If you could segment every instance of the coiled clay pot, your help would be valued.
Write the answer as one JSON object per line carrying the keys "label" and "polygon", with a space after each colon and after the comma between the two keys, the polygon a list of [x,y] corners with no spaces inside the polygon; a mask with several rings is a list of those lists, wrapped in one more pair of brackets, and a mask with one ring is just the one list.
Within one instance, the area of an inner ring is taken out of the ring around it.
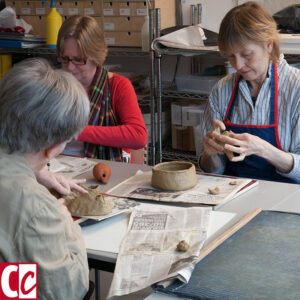
{"label": "coiled clay pot", "polygon": [[181,190],[186,190],[191,188],[195,186],[197,182],[196,170],[194,164],[190,162],[180,161],[174,161],[172,162],[168,162],[162,163],[155,165],[152,169],[152,177],[151,182],[152,186],[158,189],[165,190],[172,190],[176,191]]}

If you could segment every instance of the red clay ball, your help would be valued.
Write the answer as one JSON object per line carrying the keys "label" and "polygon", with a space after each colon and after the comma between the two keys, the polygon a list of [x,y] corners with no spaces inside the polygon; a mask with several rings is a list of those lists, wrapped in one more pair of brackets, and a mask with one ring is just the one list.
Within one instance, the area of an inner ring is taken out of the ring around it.
{"label": "red clay ball", "polygon": [[106,184],[111,175],[111,169],[109,165],[105,163],[99,163],[95,165],[93,169],[93,175],[95,178],[96,179],[102,183]]}

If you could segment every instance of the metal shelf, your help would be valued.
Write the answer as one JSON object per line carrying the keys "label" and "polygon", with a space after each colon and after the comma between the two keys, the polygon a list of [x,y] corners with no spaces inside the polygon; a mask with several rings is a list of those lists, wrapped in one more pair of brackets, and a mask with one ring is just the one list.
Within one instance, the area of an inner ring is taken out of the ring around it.
{"label": "metal shelf", "polygon": [[0,48],[0,53],[4,53],[21,54],[26,54],[43,55],[56,55],[56,49],[52,49],[45,47],[35,47],[33,48]]}
{"label": "metal shelf", "polygon": [[150,57],[150,53],[148,52],[144,52],[141,48],[137,48],[131,47],[133,48],[114,47],[108,47],[108,56],[113,57]]}
{"label": "metal shelf", "polygon": [[187,99],[194,99],[206,101],[208,100],[209,95],[194,93],[189,92],[181,91],[170,89],[163,89],[162,93],[162,97],[168,98]]}
{"label": "metal shelf", "polygon": [[[27,48],[0,48],[0,53],[25,54],[47,55],[56,55],[56,49],[52,49],[48,48],[45,46],[41,47]],[[132,48],[112,47],[108,47],[108,56],[112,56],[116,57],[118,56],[133,57],[149,57],[149,52],[143,52],[141,48]]]}
{"label": "metal shelf", "polygon": [[284,58],[287,60],[296,60],[300,61],[300,54],[284,54]]}
{"label": "metal shelf", "polygon": [[145,97],[141,97],[137,96],[138,100],[138,103],[140,107],[143,106],[150,106],[151,102],[150,98],[143,96]]}
{"label": "metal shelf", "polygon": [[193,163],[197,166],[198,164],[197,155],[196,157],[196,152],[189,152],[177,150],[167,147],[162,150],[163,160],[165,161],[180,160],[189,161]]}

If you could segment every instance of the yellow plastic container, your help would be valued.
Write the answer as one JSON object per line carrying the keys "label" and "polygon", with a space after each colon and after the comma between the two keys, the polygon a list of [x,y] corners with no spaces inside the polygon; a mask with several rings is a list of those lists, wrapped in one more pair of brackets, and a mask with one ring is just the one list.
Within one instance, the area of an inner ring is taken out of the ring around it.
{"label": "yellow plastic container", "polygon": [[46,39],[47,47],[55,49],[56,47],[57,39],[59,30],[62,24],[62,18],[60,14],[57,11],[54,3],[54,8],[51,0],[51,6],[50,12],[47,16],[46,23],[47,23],[46,32]]}
{"label": "yellow plastic container", "polygon": [[0,57],[0,80],[4,75],[12,66],[12,55],[10,54],[1,54]]}

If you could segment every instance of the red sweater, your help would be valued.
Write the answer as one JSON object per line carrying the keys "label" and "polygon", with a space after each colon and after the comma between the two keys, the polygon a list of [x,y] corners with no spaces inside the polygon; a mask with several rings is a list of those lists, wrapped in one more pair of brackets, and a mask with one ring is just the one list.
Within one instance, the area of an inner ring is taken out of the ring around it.
{"label": "red sweater", "polygon": [[133,149],[139,149],[144,147],[147,143],[147,132],[146,128],[133,86],[128,79],[113,72],[113,77],[109,79],[109,86],[112,102],[112,108],[119,125],[117,126],[99,126],[87,125],[83,131],[79,135],[78,140],[90,143],[99,144],[105,146]]}

